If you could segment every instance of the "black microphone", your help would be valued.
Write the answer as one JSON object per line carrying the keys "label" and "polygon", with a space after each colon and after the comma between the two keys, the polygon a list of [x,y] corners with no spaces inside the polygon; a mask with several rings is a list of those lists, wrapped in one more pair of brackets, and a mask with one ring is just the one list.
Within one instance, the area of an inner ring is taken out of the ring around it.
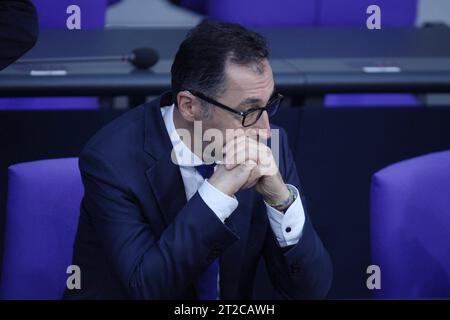
{"label": "black microphone", "polygon": [[126,61],[132,64],[135,68],[140,69],[147,69],[151,67],[157,63],[159,59],[158,53],[154,50],[150,48],[146,47],[142,47],[133,50],[130,54],[119,56],[109,56],[87,57],[67,57],[45,58],[26,58],[18,60],[15,64],[30,63],[54,63],[77,62],[94,62],[117,61]]}

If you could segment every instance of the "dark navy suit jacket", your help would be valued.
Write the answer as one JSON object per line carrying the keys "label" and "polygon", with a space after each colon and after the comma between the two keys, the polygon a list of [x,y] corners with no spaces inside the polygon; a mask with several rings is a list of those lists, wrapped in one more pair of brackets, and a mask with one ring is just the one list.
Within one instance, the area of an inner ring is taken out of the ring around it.
{"label": "dark navy suit jacket", "polygon": [[[79,165],[85,190],[74,248],[73,263],[81,267],[81,289],[66,290],[64,298],[99,299],[196,299],[195,280],[215,258],[220,257],[220,286],[222,299],[251,299],[255,275],[259,259],[264,256],[272,283],[284,298],[323,298],[329,290],[332,276],[332,266],[329,256],[314,229],[307,214],[302,236],[298,244],[285,248],[280,248],[271,229],[262,197],[252,189],[239,191],[236,195],[240,205],[223,224],[197,193],[187,202],[180,170],[171,160],[172,145],[166,130],[159,108],[171,104],[171,94],[167,93],[150,103],[139,106],[115,120],[97,133],[88,143],[80,155]],[[300,190],[299,180],[284,130],[281,130],[279,169],[286,182],[296,186]]]}

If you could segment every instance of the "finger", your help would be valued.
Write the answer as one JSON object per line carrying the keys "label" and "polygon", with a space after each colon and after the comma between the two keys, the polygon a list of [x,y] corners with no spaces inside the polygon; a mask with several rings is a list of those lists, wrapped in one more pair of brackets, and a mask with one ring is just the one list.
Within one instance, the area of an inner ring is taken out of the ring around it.
{"label": "finger", "polygon": [[255,160],[259,166],[262,166],[267,168],[271,166],[274,161],[272,150],[265,144],[249,138],[246,141],[235,148],[230,148],[228,152],[225,156],[227,165],[227,169],[229,169],[248,160]]}
{"label": "finger", "polygon": [[257,162],[257,164],[267,169],[271,169],[273,165],[274,161],[273,157],[272,152],[265,144],[256,142],[256,141],[249,138],[246,142],[246,144],[242,144],[238,146],[238,149],[235,149],[226,155],[226,168],[231,169],[240,164],[248,160],[253,160]]}
{"label": "finger", "polygon": [[253,168],[249,175],[249,176],[245,184],[244,183],[244,188],[248,188],[256,184],[257,182],[260,178],[262,176],[257,164],[253,167]]}
{"label": "finger", "polygon": [[229,170],[246,161],[250,159],[257,160],[258,164],[262,164],[268,168],[271,164],[273,156],[271,151],[265,143],[259,142],[251,137],[247,136],[240,136],[233,140],[228,143],[225,147],[225,162],[226,166]]}
{"label": "finger", "polygon": [[240,189],[244,183],[245,184],[252,170],[257,166],[256,162],[250,160],[246,162],[239,165],[230,171],[234,173],[235,175],[235,179],[238,181],[242,181],[242,183]]}
{"label": "finger", "polygon": [[274,161],[272,151],[269,147],[264,144],[260,143],[259,145],[258,152],[258,165],[262,166],[263,167],[270,167]]}
{"label": "finger", "polygon": [[249,185],[253,184],[254,182],[260,179],[263,175],[259,167],[260,166],[255,166],[250,174],[249,179]]}
{"label": "finger", "polygon": [[226,154],[232,151],[233,149],[237,148],[237,145],[241,144],[245,138],[245,136],[239,136],[235,137],[226,143],[223,149],[224,154]]}
{"label": "finger", "polygon": [[256,129],[252,128],[247,130],[246,129],[245,134],[246,136],[251,138],[255,140],[258,140],[258,131]]}
{"label": "finger", "polygon": [[241,164],[247,160],[252,160],[257,161],[257,147],[256,143],[247,137],[240,137],[226,145],[225,151],[225,155],[224,160],[227,165],[227,169],[232,169],[237,165]]}
{"label": "finger", "polygon": [[262,176],[256,165],[251,172],[248,179],[246,183],[244,184],[243,189],[251,188],[256,185],[259,180],[261,177]]}
{"label": "finger", "polygon": [[[257,135],[236,135],[230,140],[225,143],[223,150],[224,153],[229,152],[237,145],[239,145],[246,142],[246,141],[250,141],[249,139],[251,139],[251,141],[254,141],[258,142],[258,138]],[[254,129],[252,130],[255,132],[256,132]]]}
{"label": "finger", "polygon": [[256,146],[247,144],[241,144],[236,147],[225,154],[225,162],[227,165],[227,169],[230,169],[234,167],[239,164],[243,163],[248,160],[253,160],[257,163],[258,152]]}

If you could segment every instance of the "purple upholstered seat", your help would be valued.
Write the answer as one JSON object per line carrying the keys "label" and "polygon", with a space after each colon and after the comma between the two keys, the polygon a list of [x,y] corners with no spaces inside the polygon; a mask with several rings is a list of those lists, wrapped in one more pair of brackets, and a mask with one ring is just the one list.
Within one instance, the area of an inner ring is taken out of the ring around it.
{"label": "purple upholstered seat", "polygon": [[378,265],[381,270],[381,290],[375,290],[375,298],[399,298],[403,299],[428,298],[450,298],[450,150],[426,155],[393,164],[375,173],[372,180],[371,199],[371,223],[372,263]]}
{"label": "purple upholstered seat", "polygon": [[203,0],[181,0],[179,4],[181,5],[181,6],[194,11],[201,14],[206,14],[207,6],[207,1]]}
{"label": "purple upholstered seat", "polygon": [[79,214],[79,209],[83,192],[83,188],[79,171],[77,158],[43,160],[12,165],[9,170],[7,209],[2,277],[0,283],[0,299],[58,299],[62,297],[68,275],[66,273],[67,267],[71,264],[72,250]]}
{"label": "purple upholstered seat", "polygon": [[348,93],[343,93],[341,94],[327,94],[324,98],[324,105],[328,107],[381,107],[379,106],[388,107],[416,107],[421,105],[414,95],[405,93],[364,93],[360,94]]}
{"label": "purple upholstered seat", "polygon": [[105,0],[57,0],[59,1],[51,0],[34,0],[32,1],[35,6],[38,13],[40,29],[59,29],[66,28],[66,21],[69,14],[66,13],[67,8],[71,5],[76,5],[80,7],[81,17],[81,29],[85,28],[88,29],[100,29],[104,27],[105,23],[105,16],[107,1]]}
{"label": "purple upholstered seat", "polygon": [[244,25],[254,27],[258,26],[262,27],[269,26],[309,26],[314,24],[316,11],[316,0],[280,0],[276,1],[270,0],[252,0],[248,1],[236,0],[226,0],[224,1],[207,1],[207,10],[208,16],[216,20],[239,23]]}
{"label": "purple upholstered seat", "polygon": [[357,26],[365,27],[367,17],[366,10],[371,5],[378,5],[381,9],[382,25],[392,27],[408,27],[414,25],[417,11],[417,0],[297,0],[249,0],[245,1],[237,0],[225,0],[221,1],[209,0],[181,0],[180,4],[185,7],[209,16],[214,19],[239,23],[250,26],[299,26],[303,25],[312,26]]}
{"label": "purple upholstered seat", "polygon": [[414,26],[417,12],[417,0],[338,0],[319,0],[320,6],[318,13],[318,25],[325,26],[345,26],[366,27],[366,22],[368,15],[365,10],[371,5],[379,5],[381,12],[381,21],[382,27],[407,27]]}

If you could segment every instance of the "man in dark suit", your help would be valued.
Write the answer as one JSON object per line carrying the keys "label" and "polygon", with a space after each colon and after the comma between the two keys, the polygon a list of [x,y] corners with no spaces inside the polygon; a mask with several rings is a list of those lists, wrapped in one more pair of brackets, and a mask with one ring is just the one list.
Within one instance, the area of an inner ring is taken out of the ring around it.
{"label": "man in dark suit", "polygon": [[0,70],[1,70],[13,62],[33,47],[36,41],[38,33],[38,24],[36,11],[32,3],[28,0],[0,0]]}
{"label": "man in dark suit", "polygon": [[[205,21],[192,30],[180,46],[172,67],[172,91],[130,111],[105,127],[92,138],[81,153],[79,163],[85,190],[74,248],[73,263],[81,268],[81,289],[66,290],[65,298],[98,299],[251,299],[258,261],[264,257],[273,286],[285,299],[324,298],[331,286],[332,268],[330,258],[310,221],[299,192],[300,183],[285,131],[270,124],[268,118],[278,109],[282,96],[274,93],[274,84],[265,41],[261,36],[240,26]],[[263,140],[269,140],[270,147]]]}

